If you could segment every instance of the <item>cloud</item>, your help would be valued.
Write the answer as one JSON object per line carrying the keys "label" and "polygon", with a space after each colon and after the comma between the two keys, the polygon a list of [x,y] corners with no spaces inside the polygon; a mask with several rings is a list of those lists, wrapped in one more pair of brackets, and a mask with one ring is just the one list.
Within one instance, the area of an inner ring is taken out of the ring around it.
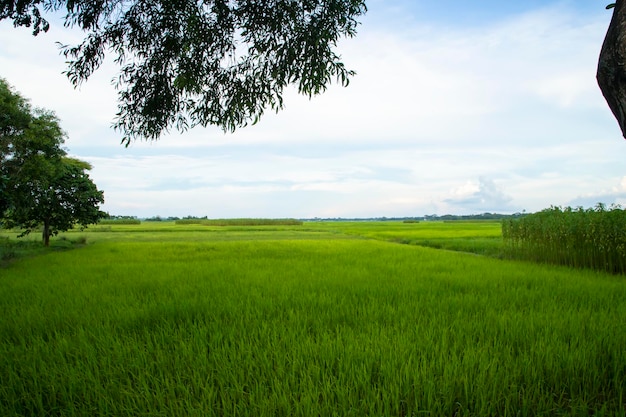
{"label": "cloud", "polygon": [[622,205],[626,205],[626,175],[619,180],[619,182],[610,188],[599,190],[596,192],[580,195],[568,203],[568,206],[588,208],[596,206],[597,203],[603,203],[607,205],[617,204]]}
{"label": "cloud", "polygon": [[502,187],[498,186],[492,178],[480,177],[477,183],[469,181],[452,191],[453,196],[445,199],[444,202],[449,204],[454,208],[461,207],[472,212],[509,212],[513,209],[509,204],[512,198],[503,191]]}

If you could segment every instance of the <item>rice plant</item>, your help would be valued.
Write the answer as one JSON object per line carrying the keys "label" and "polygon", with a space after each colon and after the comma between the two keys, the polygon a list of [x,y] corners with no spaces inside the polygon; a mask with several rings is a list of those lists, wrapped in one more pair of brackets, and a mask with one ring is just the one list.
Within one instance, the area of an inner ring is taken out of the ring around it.
{"label": "rice plant", "polygon": [[230,239],[209,231],[201,235],[194,231],[158,235],[160,239],[134,241],[131,233],[123,240],[101,240],[78,251],[55,252],[19,262],[0,272],[0,416],[303,416],[626,416],[626,285],[622,279],[602,273],[499,260],[382,241],[326,235],[325,239],[268,240]]}
{"label": "rice plant", "polygon": [[[267,227],[208,227],[200,225],[177,226],[163,222],[137,225],[112,225],[109,232],[84,231],[91,244],[79,250],[55,252],[16,261],[0,273],[0,416],[125,416],[148,415],[195,416],[576,416],[626,416],[626,284],[622,278],[603,273],[493,259],[388,242],[387,227],[396,236],[431,239],[456,233],[461,236],[495,234],[493,226],[471,230],[468,225],[343,224]],[[373,234],[380,240],[334,232],[339,227]]]}

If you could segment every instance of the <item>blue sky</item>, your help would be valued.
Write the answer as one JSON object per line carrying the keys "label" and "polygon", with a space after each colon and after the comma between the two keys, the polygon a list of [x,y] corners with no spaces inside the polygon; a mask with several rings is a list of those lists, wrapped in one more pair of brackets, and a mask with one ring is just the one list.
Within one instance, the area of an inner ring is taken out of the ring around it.
{"label": "blue sky", "polygon": [[357,36],[338,44],[345,65],[358,73],[347,88],[332,86],[326,93],[311,100],[288,91],[283,112],[266,114],[259,124],[228,135],[215,128],[197,128],[184,134],[172,133],[155,142],[135,142],[127,149],[120,145],[121,136],[110,128],[116,109],[116,93],[110,82],[116,70],[110,61],[78,90],[74,90],[62,74],[66,64],[53,43],[77,43],[82,35],[58,26],[34,39],[27,29],[15,29],[7,22],[0,23],[0,74],[34,105],[54,110],[62,120],[70,153],[93,164],[92,178],[105,193],[104,209],[113,214],[148,216],[271,217],[379,217],[535,211],[554,205],[591,206],[598,202],[626,204],[626,144],[594,80],[597,57],[612,13],[598,0],[499,2],[371,0]]}

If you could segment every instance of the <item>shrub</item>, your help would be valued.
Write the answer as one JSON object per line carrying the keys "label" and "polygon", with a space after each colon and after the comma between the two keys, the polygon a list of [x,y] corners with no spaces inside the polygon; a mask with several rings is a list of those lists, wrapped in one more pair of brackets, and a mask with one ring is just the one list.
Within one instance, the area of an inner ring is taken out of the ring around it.
{"label": "shrub", "polygon": [[178,220],[174,223],[178,225],[198,224],[210,226],[256,226],[297,225],[303,225],[302,221],[295,219],[285,218],[287,219],[275,219],[253,218],[241,218],[237,219],[186,219]]}
{"label": "shrub", "polygon": [[139,219],[128,218],[124,218],[122,219],[103,219],[98,222],[99,225],[137,225],[142,223]]}
{"label": "shrub", "polygon": [[206,220],[203,219],[197,218],[186,218],[184,219],[180,219],[175,221],[175,224],[178,225],[184,225],[203,224],[201,223]]}

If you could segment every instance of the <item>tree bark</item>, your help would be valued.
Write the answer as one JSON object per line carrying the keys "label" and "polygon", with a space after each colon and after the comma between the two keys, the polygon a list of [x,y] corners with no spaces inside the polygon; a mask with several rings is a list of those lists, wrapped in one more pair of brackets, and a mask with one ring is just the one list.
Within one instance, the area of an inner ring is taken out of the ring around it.
{"label": "tree bark", "polygon": [[50,226],[48,222],[49,221],[44,221],[42,236],[44,244],[44,246],[48,247],[49,246],[50,236]]}
{"label": "tree bark", "polygon": [[623,0],[617,0],[613,11],[613,15],[602,46],[599,58],[596,78],[601,91],[618,122],[623,135],[626,139],[626,7]]}

